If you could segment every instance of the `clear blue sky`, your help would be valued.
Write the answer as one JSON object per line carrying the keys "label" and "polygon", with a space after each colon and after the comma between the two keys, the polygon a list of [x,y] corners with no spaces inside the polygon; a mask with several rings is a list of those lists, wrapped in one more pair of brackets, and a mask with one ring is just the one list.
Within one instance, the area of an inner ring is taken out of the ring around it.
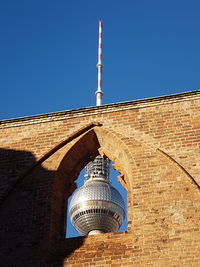
{"label": "clear blue sky", "polygon": [[100,0],[0,0],[0,86],[1,98],[0,119],[4,119],[85,107],[95,105],[95,98],[94,93],[97,87],[97,71],[95,66],[97,62],[97,44],[98,20],[103,19],[103,88],[104,94],[103,103],[111,103],[157,96],[199,89],[200,81],[199,69],[200,55],[200,1],[170,0],[166,1],[158,0]]}

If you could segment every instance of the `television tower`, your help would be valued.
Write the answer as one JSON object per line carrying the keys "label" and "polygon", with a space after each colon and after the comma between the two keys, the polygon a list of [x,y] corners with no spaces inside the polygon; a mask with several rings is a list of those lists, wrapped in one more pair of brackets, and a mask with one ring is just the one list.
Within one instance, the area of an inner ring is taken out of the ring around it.
{"label": "television tower", "polygon": [[[71,221],[76,230],[82,235],[87,235],[103,233],[117,231],[121,225],[123,220],[125,217],[125,207],[123,199],[121,195],[110,183],[109,178],[110,160],[107,158],[103,158],[99,155],[92,161],[87,164],[86,169],[84,184],[83,186],[76,190],[71,200],[69,208],[69,212]],[[102,68],[102,21],[99,21],[99,33],[98,56],[98,61],[97,65],[98,73],[98,87],[96,93],[96,106],[100,106],[102,103],[102,84],[101,80]]]}

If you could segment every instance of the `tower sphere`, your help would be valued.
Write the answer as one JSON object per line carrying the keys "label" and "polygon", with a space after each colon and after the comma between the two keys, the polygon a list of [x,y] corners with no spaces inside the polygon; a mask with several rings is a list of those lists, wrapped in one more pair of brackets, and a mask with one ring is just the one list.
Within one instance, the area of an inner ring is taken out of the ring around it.
{"label": "tower sphere", "polygon": [[123,199],[121,195],[111,184],[108,177],[109,175],[109,160],[101,158],[101,156],[97,156],[94,161],[89,163],[86,168],[86,178],[83,186],[77,189],[71,200],[69,209],[70,217],[72,223],[78,232],[82,235],[86,235],[90,234],[110,232],[117,231],[121,225],[123,220],[125,216],[125,207]]}

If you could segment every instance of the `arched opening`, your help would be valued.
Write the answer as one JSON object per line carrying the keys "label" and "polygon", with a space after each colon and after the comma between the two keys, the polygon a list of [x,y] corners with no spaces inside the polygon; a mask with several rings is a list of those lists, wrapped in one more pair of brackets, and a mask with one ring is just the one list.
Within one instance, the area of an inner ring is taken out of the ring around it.
{"label": "arched opening", "polygon": [[[129,227],[134,226],[134,231],[137,235],[142,233],[138,230],[141,224],[147,225],[151,229],[144,234],[150,233],[152,239],[157,230],[162,237],[163,228],[160,231],[159,224],[152,224],[152,213],[156,213],[156,216],[162,219],[163,212],[169,213],[170,209],[163,210],[163,204],[166,208],[171,204],[169,196],[173,194],[168,190],[165,192],[159,189],[171,180],[170,188],[173,189],[174,183],[174,176],[177,176],[177,186],[181,185],[180,178],[180,167],[175,166],[173,161],[169,163],[169,158],[162,155],[154,148],[151,152],[151,147],[145,144],[141,145],[142,149],[130,153],[127,149],[125,141],[118,136],[113,132],[107,130],[102,127],[94,127],[93,130],[88,131],[72,141],[69,146],[65,149],[54,180],[53,188],[52,203],[50,213],[50,217],[51,229],[48,233],[52,242],[52,247],[55,247],[55,241],[65,238],[66,206],[68,197],[72,194],[76,187],[75,181],[79,173],[90,160],[99,154],[107,156],[115,162],[115,168],[121,172],[119,179],[129,193],[131,189],[132,195],[128,194],[128,207],[136,207],[132,213],[132,218],[128,217],[130,222]],[[156,193],[156,201],[163,202],[160,208],[160,215],[154,207],[155,203],[151,199],[152,193]],[[139,171],[143,172],[143,176],[135,175],[136,169],[133,161],[133,154],[137,164],[137,160],[143,159],[142,164],[138,166]],[[144,199],[142,194],[145,190],[148,191],[151,185],[150,193],[146,194]],[[134,149],[134,140],[131,140],[132,149]],[[145,152],[148,152],[148,156],[142,157]],[[74,243],[78,240],[84,240],[84,238],[77,238]],[[134,189],[140,193],[134,195]],[[136,199],[133,204],[131,197]],[[73,241],[68,240],[67,245]],[[148,169],[149,176],[145,173]],[[151,181],[147,184],[147,178]],[[73,252],[77,247],[73,246]],[[131,179],[136,180],[131,183]],[[138,204],[142,207],[138,209]],[[60,247],[60,242],[58,242],[58,247]],[[163,198],[164,193],[167,197]],[[173,193],[177,192],[174,189]],[[134,225],[132,220],[135,220]],[[135,178],[137,179],[133,179],[133,174]],[[168,215],[170,219],[171,214]],[[130,187],[132,183],[132,189]]]}
{"label": "arched opening", "polygon": [[[67,201],[77,187],[76,181],[82,169],[99,154],[103,157],[107,157],[114,162],[114,167],[120,174],[118,178],[122,185],[127,191],[127,207],[131,205],[132,200],[129,194],[128,195],[132,173],[132,159],[125,144],[113,133],[105,129],[99,129],[103,127],[94,127],[94,128],[81,135],[72,141],[66,148],[62,148],[65,154],[63,155],[58,167],[53,181],[51,195],[51,200],[48,237],[48,242],[50,246],[55,246],[55,243],[66,238],[66,219]],[[128,217],[128,208],[127,209],[127,215]],[[61,156],[57,157],[60,159]]]}

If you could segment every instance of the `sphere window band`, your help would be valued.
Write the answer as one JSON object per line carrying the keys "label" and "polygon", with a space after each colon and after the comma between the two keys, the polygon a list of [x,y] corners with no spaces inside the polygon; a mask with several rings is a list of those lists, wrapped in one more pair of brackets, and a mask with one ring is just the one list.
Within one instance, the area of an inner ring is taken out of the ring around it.
{"label": "sphere window band", "polygon": [[77,219],[81,216],[85,214],[93,213],[93,214],[97,213],[101,214],[101,213],[105,214],[110,215],[116,219],[119,223],[120,225],[122,222],[122,217],[120,216],[116,213],[112,211],[105,209],[89,209],[91,210],[86,210],[78,213],[74,216],[72,218],[73,223],[75,224]]}
{"label": "sphere window band", "polygon": [[113,203],[106,201],[86,201],[88,202],[84,202],[77,205],[70,209],[70,217],[78,210],[89,207],[97,207],[95,206],[100,207],[98,206],[105,208],[110,208],[119,210],[119,208],[121,213],[122,211],[123,216],[123,220],[125,217],[125,213],[123,209],[123,208],[122,206],[120,210],[120,207],[116,207],[115,203]]}

